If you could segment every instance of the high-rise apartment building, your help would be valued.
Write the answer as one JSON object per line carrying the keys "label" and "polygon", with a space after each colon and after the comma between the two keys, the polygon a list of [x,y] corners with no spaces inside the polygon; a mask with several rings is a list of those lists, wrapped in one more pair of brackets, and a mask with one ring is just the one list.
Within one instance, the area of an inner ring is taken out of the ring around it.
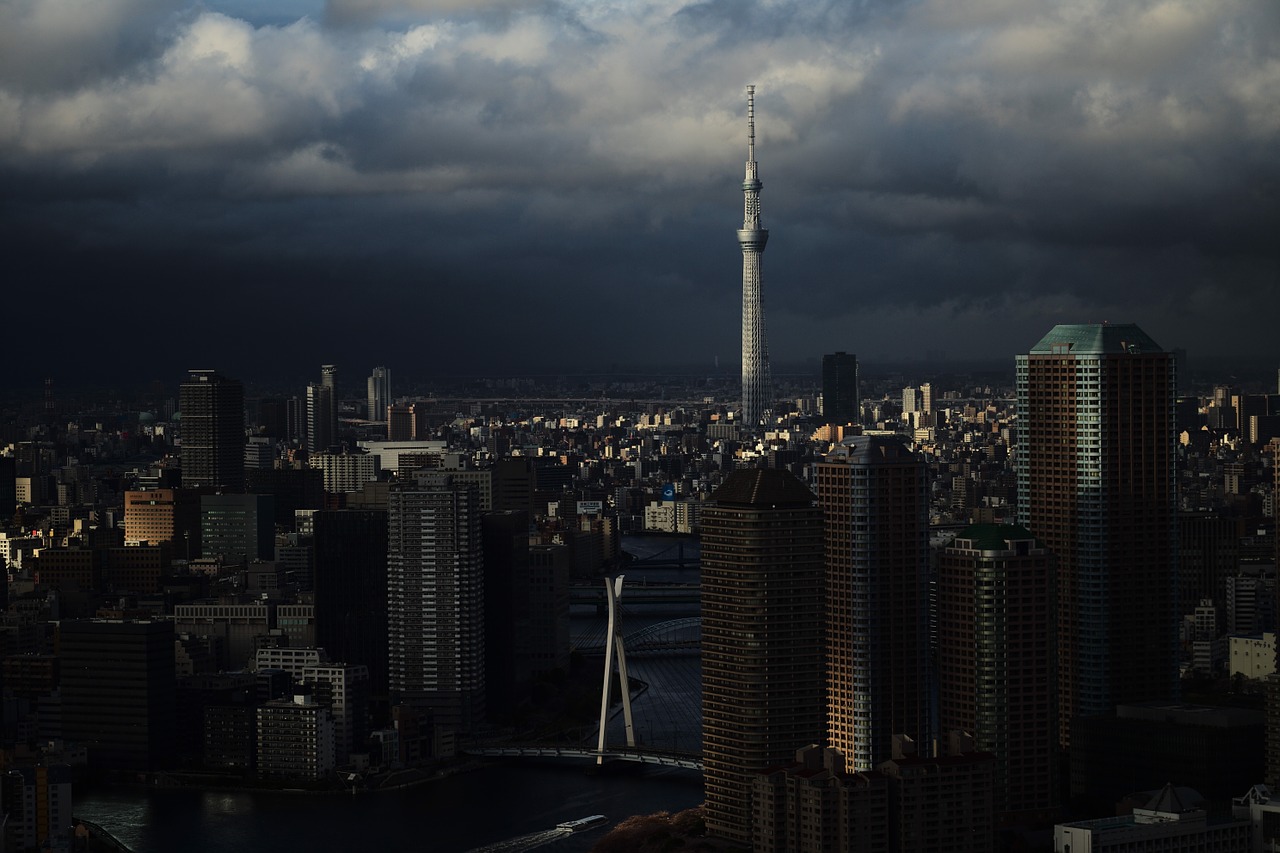
{"label": "high-rise apartment building", "polygon": [[770,370],[762,296],[761,258],[768,240],[768,231],[760,225],[760,191],[763,185],[758,178],[755,156],[754,86],[748,86],[748,155],[742,187],[744,195],[744,221],[736,235],[743,254],[742,351],[742,388],[743,420],[748,429],[757,429],[772,405]]}
{"label": "high-rise apartment building", "polygon": [[827,424],[848,424],[860,422],[859,371],[856,355],[841,351],[823,355],[822,376],[823,416]]}
{"label": "high-rise apartment building", "polygon": [[753,777],[771,767],[790,762],[798,748],[821,741],[824,723],[822,698],[823,518],[809,489],[786,469],[737,469],[713,495],[714,504],[702,511],[703,753],[708,829],[717,836],[751,843]]}
{"label": "high-rise apartment building", "polygon": [[426,471],[417,474],[415,483],[391,490],[389,501],[388,596],[389,681],[392,700],[431,710],[437,726],[457,731],[470,731],[485,715],[484,624],[484,573],[480,513],[476,487],[456,482],[451,474]]}
{"label": "high-rise apartment building", "polygon": [[391,403],[390,383],[391,379],[391,370],[386,367],[380,366],[374,368],[367,381],[367,419],[376,422],[385,422],[387,418],[387,410]]}
{"label": "high-rise apartment building", "polygon": [[934,704],[929,652],[928,619],[929,544],[928,537],[928,483],[925,463],[895,437],[857,436],[842,441],[818,466],[818,498],[825,517],[827,744],[844,755],[854,771],[870,770],[891,757],[894,735],[907,735],[924,749],[934,742]]}
{"label": "high-rise apartment building", "polygon": [[210,370],[191,370],[189,379],[180,386],[182,486],[186,488],[208,488],[238,492],[244,489],[245,410],[243,386],[239,381],[225,378]]}
{"label": "high-rise apartment building", "polygon": [[1054,783],[1057,743],[1053,557],[1024,529],[1015,525],[974,525],[963,530],[939,556],[937,620],[940,730],[970,732],[977,750],[995,755],[994,809],[1008,821],[1049,818],[1055,805]]}
{"label": "high-rise apartment building", "polygon": [[1177,691],[1177,521],[1175,488],[1174,359],[1134,324],[1057,325],[1025,355],[1016,356],[1018,521],[1058,557],[1059,738],[1068,745],[1072,717],[1110,713],[1117,704],[1170,697]]}
{"label": "high-rise apartment building", "polygon": [[306,397],[306,447],[309,452],[325,451],[338,441],[338,425],[337,368],[333,365],[322,365],[322,382],[308,385]]}

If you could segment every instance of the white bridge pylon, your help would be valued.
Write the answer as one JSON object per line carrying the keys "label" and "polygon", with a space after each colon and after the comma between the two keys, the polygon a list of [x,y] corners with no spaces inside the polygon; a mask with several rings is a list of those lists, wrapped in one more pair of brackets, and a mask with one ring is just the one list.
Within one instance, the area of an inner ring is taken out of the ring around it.
{"label": "white bridge pylon", "polygon": [[602,694],[597,751],[597,765],[603,764],[605,756],[606,730],[608,720],[614,655],[616,651],[627,746],[634,748],[636,744],[624,643],[617,612],[618,601],[622,595],[624,576],[620,575],[613,579],[606,578],[604,582],[608,607],[608,621],[605,643],[605,656]]}

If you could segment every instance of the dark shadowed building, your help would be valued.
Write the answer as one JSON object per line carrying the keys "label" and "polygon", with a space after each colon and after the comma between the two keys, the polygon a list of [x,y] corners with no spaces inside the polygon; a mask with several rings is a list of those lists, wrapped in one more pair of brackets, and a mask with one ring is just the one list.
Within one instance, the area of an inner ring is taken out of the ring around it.
{"label": "dark shadowed building", "polygon": [[1016,357],[1018,521],[1058,557],[1059,740],[1067,746],[1074,717],[1109,714],[1117,704],[1172,697],[1177,694],[1177,512],[1174,469],[1176,440],[1174,430],[1175,371],[1173,357],[1134,324],[1057,325],[1026,354]]}
{"label": "dark shadowed building", "polygon": [[173,758],[175,742],[175,657],[173,624],[165,622],[141,621],[85,620],[60,623],[59,634],[63,727],[65,738],[87,746],[91,766],[103,770],[153,770],[168,767]]}
{"label": "dark shadowed building", "polygon": [[182,485],[186,488],[208,488],[239,492],[244,489],[245,408],[243,386],[239,381],[223,377],[210,370],[192,370],[189,380],[180,385]]}
{"label": "dark shadowed building", "polygon": [[825,520],[827,602],[826,606],[827,744],[841,752],[854,770],[871,770],[892,756],[893,737],[905,734],[918,744],[931,744],[934,738],[934,699],[929,655],[928,616],[929,547],[928,534],[928,483],[925,462],[894,437],[859,436],[843,440],[818,466],[818,493]]}
{"label": "dark shadowed building", "polygon": [[763,468],[736,470],[714,494],[702,517],[702,595],[703,751],[708,831],[718,836],[750,844],[754,776],[768,768],[790,762],[798,748],[821,740],[824,719],[822,699],[823,519],[808,488],[787,470]]}
{"label": "dark shadowed building", "polygon": [[315,607],[317,644],[328,652],[332,660],[369,667],[370,691],[373,696],[385,696],[387,692],[387,555],[388,513],[384,510],[349,510],[322,510],[313,516],[315,534]]}

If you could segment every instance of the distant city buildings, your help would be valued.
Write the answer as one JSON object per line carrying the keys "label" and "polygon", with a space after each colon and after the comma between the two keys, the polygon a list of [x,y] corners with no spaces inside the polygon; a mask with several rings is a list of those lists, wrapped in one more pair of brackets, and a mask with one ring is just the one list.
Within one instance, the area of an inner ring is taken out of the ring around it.
{"label": "distant city buildings", "polygon": [[391,372],[389,368],[381,366],[374,368],[367,381],[367,419],[376,422],[384,422],[388,420],[388,409],[391,405],[392,399],[390,386],[391,378]]}
{"label": "distant city buildings", "polygon": [[860,407],[858,361],[855,355],[841,351],[823,356],[822,367],[822,389],[823,417],[827,424],[855,424],[861,421]]}
{"label": "distant city buildings", "polygon": [[244,490],[245,407],[243,387],[240,382],[223,377],[210,370],[192,370],[189,379],[180,386],[180,409],[182,417],[182,443],[181,447],[182,483],[185,488],[204,488],[237,492]]}

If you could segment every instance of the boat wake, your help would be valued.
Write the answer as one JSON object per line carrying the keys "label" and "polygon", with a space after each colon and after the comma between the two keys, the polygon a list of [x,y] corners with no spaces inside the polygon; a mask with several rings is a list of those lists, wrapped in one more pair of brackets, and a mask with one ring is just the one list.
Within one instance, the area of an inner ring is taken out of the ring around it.
{"label": "boat wake", "polygon": [[554,828],[533,833],[471,850],[467,853],[520,853],[524,851],[531,850],[557,840],[567,837],[573,834],[571,830],[558,828]]}

